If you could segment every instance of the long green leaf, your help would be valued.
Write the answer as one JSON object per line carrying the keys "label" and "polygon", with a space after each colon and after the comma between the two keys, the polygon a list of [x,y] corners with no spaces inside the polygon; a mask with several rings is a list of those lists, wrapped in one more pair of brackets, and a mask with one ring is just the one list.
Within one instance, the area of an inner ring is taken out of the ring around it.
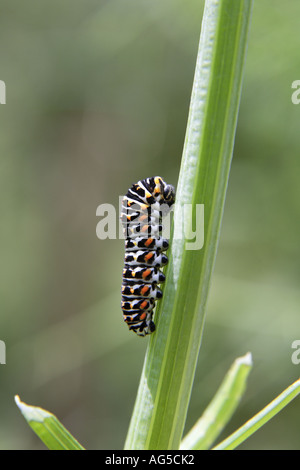
{"label": "long green leaf", "polygon": [[232,416],[237,407],[244,392],[249,373],[252,367],[252,358],[249,352],[244,356],[236,359],[232,365],[213,399],[205,410],[203,414],[183,440],[179,449],[198,450],[208,450],[217,437],[222,431]]}
{"label": "long green leaf", "polygon": [[[136,401],[125,445],[125,449],[178,449],[181,441],[200,346],[205,310],[218,242],[231,161],[241,90],[242,77],[251,11],[252,0],[206,0],[189,114],[181,168],[179,177],[174,218],[174,237],[170,252],[170,257],[163,299],[156,313],[157,330],[151,337],[147,351]],[[196,208],[200,204],[204,205],[204,245],[201,250],[201,235],[198,249],[191,249],[190,239],[192,212],[182,212],[190,205],[195,216]],[[182,220],[187,231],[182,235]]]}
{"label": "long green leaf", "polygon": [[41,408],[34,406],[30,406],[21,401],[18,395],[15,397],[15,401],[28,424],[50,450],[86,450],[81,445],[60,422],[53,414]]}
{"label": "long green leaf", "polygon": [[212,449],[214,450],[230,450],[234,449],[243,442],[278,413],[300,393],[300,378],[285,390],[275,399],[241,427],[227,438]]}

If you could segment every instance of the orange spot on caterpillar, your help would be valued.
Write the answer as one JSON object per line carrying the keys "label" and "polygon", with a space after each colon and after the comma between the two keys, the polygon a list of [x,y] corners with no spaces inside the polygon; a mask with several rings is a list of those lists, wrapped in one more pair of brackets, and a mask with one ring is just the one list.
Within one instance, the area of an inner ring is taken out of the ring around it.
{"label": "orange spot on caterpillar", "polygon": [[149,292],[150,289],[148,285],[147,287],[145,284],[141,290],[141,294],[144,295]]}

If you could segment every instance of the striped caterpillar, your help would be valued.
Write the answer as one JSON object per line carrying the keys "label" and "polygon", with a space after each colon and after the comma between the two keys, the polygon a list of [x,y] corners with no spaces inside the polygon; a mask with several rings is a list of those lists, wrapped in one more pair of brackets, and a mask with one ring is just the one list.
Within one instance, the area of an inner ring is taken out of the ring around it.
{"label": "striped caterpillar", "polygon": [[125,256],[123,274],[121,307],[123,312],[123,317],[129,328],[140,336],[151,334],[155,329],[155,325],[152,319],[155,302],[162,297],[162,292],[157,285],[165,281],[165,277],[160,268],[168,264],[168,258],[163,252],[167,250],[169,245],[168,241],[160,236],[162,229],[161,220],[170,210],[175,201],[175,190],[173,186],[168,184],[160,177],[156,176],[142,180],[132,185],[123,199],[121,217],[125,239]]}

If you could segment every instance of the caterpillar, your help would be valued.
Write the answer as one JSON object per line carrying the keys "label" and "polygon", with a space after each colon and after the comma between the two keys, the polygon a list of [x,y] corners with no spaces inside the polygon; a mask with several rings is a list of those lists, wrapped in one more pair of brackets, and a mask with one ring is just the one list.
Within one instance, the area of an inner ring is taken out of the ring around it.
{"label": "caterpillar", "polygon": [[162,228],[161,221],[163,216],[167,215],[175,201],[175,191],[174,186],[167,184],[161,177],[157,176],[144,179],[132,185],[122,200],[121,218],[125,240],[125,255],[122,279],[122,292],[121,308],[123,312],[123,318],[130,329],[140,336],[145,336],[155,331],[155,325],[152,318],[156,300],[162,298],[162,292],[157,285],[165,281],[165,277],[160,268],[168,264],[168,259],[165,253],[169,245],[168,240],[161,237]]}

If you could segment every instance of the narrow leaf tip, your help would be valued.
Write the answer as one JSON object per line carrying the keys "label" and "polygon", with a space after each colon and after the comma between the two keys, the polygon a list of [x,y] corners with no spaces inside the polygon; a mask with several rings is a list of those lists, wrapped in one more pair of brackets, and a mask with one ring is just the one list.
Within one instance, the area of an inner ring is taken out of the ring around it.
{"label": "narrow leaf tip", "polygon": [[236,363],[240,365],[244,364],[250,367],[253,365],[252,355],[251,352],[247,352],[245,355],[240,357],[236,359]]}
{"label": "narrow leaf tip", "polygon": [[53,416],[52,414],[41,408],[37,407],[30,406],[21,401],[19,395],[15,395],[14,399],[16,404],[26,420],[29,422],[30,421],[42,422],[47,418]]}

